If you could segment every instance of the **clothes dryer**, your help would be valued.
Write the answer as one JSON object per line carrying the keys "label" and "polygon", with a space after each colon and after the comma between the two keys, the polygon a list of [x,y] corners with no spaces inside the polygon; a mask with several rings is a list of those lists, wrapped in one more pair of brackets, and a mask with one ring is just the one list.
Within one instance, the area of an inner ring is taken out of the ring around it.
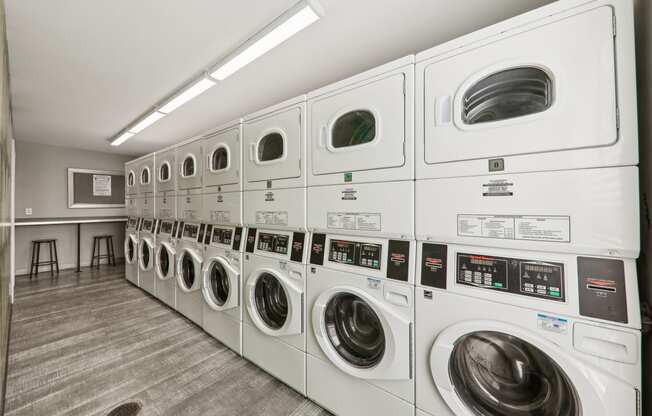
{"label": "clothes dryer", "polygon": [[305,355],[306,339],[305,324],[306,320],[304,299],[305,295],[306,251],[304,247],[307,238],[305,232],[272,230],[249,228],[247,234],[244,263],[244,285],[243,302],[247,311],[243,316],[243,356],[295,390],[305,395],[306,391],[306,359]]}
{"label": "clothes dryer", "polygon": [[204,257],[204,242],[205,224],[188,222],[182,222],[181,227],[181,235],[177,243],[177,260],[176,269],[177,275],[176,308],[179,312],[198,325],[202,326],[203,306],[204,301],[201,292],[202,276],[202,272]]}
{"label": "clothes dryer", "polygon": [[416,57],[416,178],[420,179],[615,166],[637,165],[638,161],[637,117],[633,6],[631,0],[572,0],[552,3],[420,53]]}
{"label": "clothes dryer", "polygon": [[182,190],[202,188],[202,162],[203,158],[201,137],[192,138],[178,145],[175,149],[175,156],[177,165],[176,178],[177,189]]}
{"label": "clothes dryer", "polygon": [[203,315],[203,327],[205,331],[238,354],[242,354],[242,249],[243,231],[242,227],[231,227],[213,224],[212,231],[208,236],[203,270],[202,293],[204,298]]}
{"label": "clothes dryer", "polygon": [[129,216],[126,226],[124,247],[125,259],[125,275],[126,279],[138,287],[139,268],[138,263],[138,245],[139,231],[141,219],[134,216]]}
{"label": "clothes dryer", "polygon": [[203,205],[203,218],[210,223],[229,225],[242,225],[243,221],[242,166],[242,125],[240,119],[226,124],[206,134],[202,140],[206,156],[206,160],[204,172]]}
{"label": "clothes dryer", "polygon": [[137,159],[138,179],[138,193],[144,196],[148,196],[154,194],[156,188],[155,187],[156,182],[154,177],[155,167],[155,154],[150,154]]}
{"label": "clothes dryer", "polygon": [[132,196],[138,193],[138,185],[137,172],[138,170],[137,161],[132,161],[125,163],[125,192],[126,196]]}
{"label": "clothes dryer", "polygon": [[156,208],[157,218],[162,219],[177,219],[176,179],[175,170],[176,162],[174,149],[170,149],[156,154],[155,160],[156,174]]}
{"label": "clothes dryer", "polygon": [[415,385],[413,355],[415,242],[366,237],[314,234],[312,239],[307,288],[307,308],[309,315],[307,322],[307,397],[336,414],[344,416],[365,414],[384,415],[414,415],[414,391]]}
{"label": "clothes dryer", "polygon": [[156,295],[156,275],[154,266],[155,260],[156,234],[157,225],[158,221],[153,218],[143,218],[139,232],[138,241],[139,241],[138,248],[139,287],[140,287],[152,295]]}
{"label": "clothes dryer", "polygon": [[177,235],[179,227],[178,221],[171,219],[160,219],[158,224],[156,238],[156,248],[154,260],[155,274],[157,278],[155,288],[157,298],[169,306],[176,309],[176,257]]}
{"label": "clothes dryer", "polygon": [[516,250],[453,245],[423,244],[418,269],[419,279],[416,291],[416,403],[418,416],[434,415],[469,416],[478,414],[505,415],[529,414],[563,416],[588,415],[603,416],[619,414],[641,415],[641,325],[636,275],[634,261],[553,253],[538,253]]}

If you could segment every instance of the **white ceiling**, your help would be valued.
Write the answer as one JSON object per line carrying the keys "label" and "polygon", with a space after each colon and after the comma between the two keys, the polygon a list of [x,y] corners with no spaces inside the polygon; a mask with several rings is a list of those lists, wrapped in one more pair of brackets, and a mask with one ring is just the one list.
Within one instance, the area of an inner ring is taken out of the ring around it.
{"label": "white ceiling", "polygon": [[225,56],[259,29],[292,5],[297,0],[111,0],[6,0],[6,7],[14,133],[15,139],[49,144],[136,155],[153,151],[264,107],[403,56],[423,50],[466,33],[550,2],[545,0],[322,0],[326,17],[207,92],[117,148],[109,146],[107,140],[160,100],[195,76],[204,68]]}

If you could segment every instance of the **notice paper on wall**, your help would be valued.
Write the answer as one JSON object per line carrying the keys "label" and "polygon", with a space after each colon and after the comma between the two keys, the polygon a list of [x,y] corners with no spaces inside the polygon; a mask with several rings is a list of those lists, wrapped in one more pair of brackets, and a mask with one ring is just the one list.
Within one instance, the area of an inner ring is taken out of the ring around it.
{"label": "notice paper on wall", "polygon": [[93,196],[111,196],[111,175],[93,175]]}

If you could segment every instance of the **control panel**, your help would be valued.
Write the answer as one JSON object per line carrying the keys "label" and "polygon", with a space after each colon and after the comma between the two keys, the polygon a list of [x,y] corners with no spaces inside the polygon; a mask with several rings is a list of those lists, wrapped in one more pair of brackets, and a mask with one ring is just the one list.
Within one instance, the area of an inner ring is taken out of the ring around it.
{"label": "control panel", "polygon": [[199,232],[199,226],[198,224],[194,224],[186,223],[185,225],[184,223],[182,234],[183,238],[192,239],[192,240],[196,240]]}
{"label": "control panel", "polygon": [[233,230],[231,229],[214,227],[213,229],[212,242],[222,244],[231,245],[232,243]]}
{"label": "control panel", "polygon": [[161,224],[159,229],[159,233],[167,234],[171,235],[173,231],[173,222],[171,221],[161,221]]}
{"label": "control panel", "polygon": [[138,224],[138,218],[136,217],[129,217],[128,220],[128,228],[137,228]]}
{"label": "control panel", "polygon": [[351,241],[341,240],[330,240],[329,261],[343,264],[363,267],[380,270],[381,266],[381,260],[382,244],[377,244]]}
{"label": "control panel", "polygon": [[154,232],[154,220],[150,219],[145,219],[141,225],[141,230],[144,231],[150,232]]}
{"label": "control panel", "polygon": [[258,236],[258,242],[257,249],[259,250],[286,255],[288,253],[289,243],[289,236],[281,234],[276,234],[260,232]]}
{"label": "control panel", "polygon": [[565,300],[564,285],[564,266],[560,263],[472,254],[457,253],[457,268],[456,281],[460,284],[536,297],[561,301]]}

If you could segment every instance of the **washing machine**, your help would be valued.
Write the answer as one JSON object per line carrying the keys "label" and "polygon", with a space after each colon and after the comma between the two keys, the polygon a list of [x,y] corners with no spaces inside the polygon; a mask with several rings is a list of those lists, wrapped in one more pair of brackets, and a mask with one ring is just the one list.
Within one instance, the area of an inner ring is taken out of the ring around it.
{"label": "washing machine", "polygon": [[158,221],[153,218],[143,218],[141,222],[141,226],[139,230],[138,241],[139,241],[138,248],[139,287],[143,289],[152,295],[156,295],[156,275],[154,266],[155,260],[156,232]]}
{"label": "washing machine", "polygon": [[213,225],[212,230],[208,237],[205,252],[204,268],[202,274],[202,293],[204,298],[203,313],[203,329],[209,334],[238,354],[242,354],[242,285],[243,227]]}
{"label": "washing machine", "polygon": [[160,300],[169,306],[176,309],[176,258],[177,234],[179,227],[179,222],[173,219],[160,219],[158,223],[155,244],[156,249],[154,256],[154,269],[156,277],[155,292],[155,296]]}
{"label": "washing machine", "polygon": [[632,0],[573,0],[553,3],[419,53],[416,57],[416,179],[602,167],[634,165],[638,164],[634,20]]}
{"label": "washing machine", "polygon": [[416,407],[419,416],[508,415],[641,415],[641,326],[635,260],[582,256],[564,253],[541,253],[519,250],[424,243],[419,254],[417,271],[416,306]]}
{"label": "washing machine", "polygon": [[177,282],[176,297],[176,310],[198,325],[202,326],[203,306],[204,301],[201,289],[202,283],[202,271],[204,259],[204,244],[205,224],[189,222],[182,222],[180,226],[181,228],[181,234],[177,242],[176,257],[176,278]]}
{"label": "washing machine", "polygon": [[[307,95],[309,166],[307,198],[308,203],[307,216],[308,227],[311,232],[364,234],[372,236],[380,235],[398,238],[414,238],[414,111],[414,56],[408,56],[350,78],[316,90]],[[383,216],[387,211],[393,216],[400,211],[400,222]]]}
{"label": "washing machine", "polygon": [[415,384],[413,354],[414,308],[414,281],[415,241],[330,234],[313,234],[312,238],[307,286],[307,394],[309,398],[336,414],[344,416],[367,414],[394,416],[399,415],[414,415],[414,392]]}
{"label": "washing machine", "polygon": [[134,216],[129,216],[126,226],[124,247],[125,259],[125,275],[126,279],[138,287],[139,268],[138,263],[138,245],[139,231],[141,219]]}
{"label": "washing machine", "polygon": [[306,232],[248,228],[245,249],[243,269],[244,276],[243,301],[246,311],[243,315],[242,335],[243,339],[242,352],[243,356],[273,376],[305,396],[306,390],[306,327],[305,296],[306,252],[303,247],[307,242]]}
{"label": "washing machine", "polygon": [[203,191],[203,217],[208,223],[239,226],[243,224],[243,214],[242,153],[241,149],[242,139],[242,125],[241,120],[235,120],[209,132],[203,138],[203,147],[206,157],[206,162],[203,175],[204,186]]}

